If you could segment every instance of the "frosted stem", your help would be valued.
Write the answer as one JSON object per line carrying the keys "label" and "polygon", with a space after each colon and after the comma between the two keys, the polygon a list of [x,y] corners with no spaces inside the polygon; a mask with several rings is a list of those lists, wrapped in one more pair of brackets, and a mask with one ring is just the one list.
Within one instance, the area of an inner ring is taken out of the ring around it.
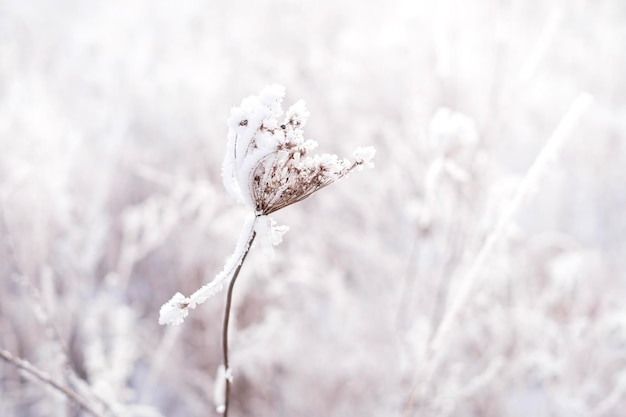
{"label": "frosted stem", "polygon": [[237,266],[232,278],[228,286],[226,303],[224,312],[222,336],[223,363],[225,374],[225,398],[223,412],[223,416],[228,417],[228,412],[230,393],[230,386],[231,382],[229,376],[228,338],[228,329],[234,286],[242,266],[256,235],[252,227],[252,231],[245,246],[245,250],[242,255],[241,259]]}

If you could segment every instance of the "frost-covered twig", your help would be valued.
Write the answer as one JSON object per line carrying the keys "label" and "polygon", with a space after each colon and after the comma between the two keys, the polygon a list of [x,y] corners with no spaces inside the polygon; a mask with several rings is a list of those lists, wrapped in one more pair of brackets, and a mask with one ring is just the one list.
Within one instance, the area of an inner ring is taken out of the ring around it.
{"label": "frost-covered twig", "polygon": [[228,122],[229,130],[226,156],[224,160],[222,173],[224,185],[228,193],[241,203],[250,209],[250,216],[244,227],[235,250],[215,279],[188,297],[178,292],[161,308],[159,324],[181,324],[191,310],[222,289],[225,283],[230,280],[228,290],[223,323],[222,341],[224,360],[215,382],[214,396],[217,411],[227,416],[232,376],[228,359],[228,329],[234,284],[255,237],[259,236],[265,255],[273,257],[273,246],[279,244],[289,227],[277,225],[268,215],[280,209],[300,201],[354,171],[373,166],[374,147],[357,148],[353,154],[353,161],[332,154],[310,155],[311,151],[318,145],[315,141],[304,139],[303,128],[309,115],[302,100],[297,102],[284,113],[281,106],[286,91],[282,85],[271,85],[257,95],[244,99],[239,107],[232,108]]}
{"label": "frost-covered twig", "polygon": [[253,235],[256,222],[256,216],[249,216],[243,228],[234,252],[228,259],[222,271],[209,283],[203,286],[192,294],[187,297],[180,293],[176,293],[168,302],[161,307],[159,322],[161,324],[181,324],[188,315],[190,310],[205,302],[208,298],[219,292],[241,264],[251,242],[251,236]]}
{"label": "frost-covered twig", "polygon": [[37,368],[29,362],[25,360],[15,356],[7,350],[0,349],[0,357],[6,361],[11,363],[31,375],[60,392],[73,401],[81,408],[87,412],[97,417],[104,417],[106,416],[97,410],[84,398],[79,394],[70,388],[52,378],[51,376]]}

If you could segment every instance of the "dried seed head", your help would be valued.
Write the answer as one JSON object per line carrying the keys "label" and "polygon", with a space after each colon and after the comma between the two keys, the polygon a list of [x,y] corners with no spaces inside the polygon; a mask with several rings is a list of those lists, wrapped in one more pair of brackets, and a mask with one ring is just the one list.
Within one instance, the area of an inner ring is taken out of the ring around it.
{"label": "dried seed head", "polygon": [[225,189],[239,201],[249,206],[259,215],[268,215],[282,208],[302,200],[318,190],[338,180],[356,168],[373,166],[372,161],[375,151],[373,147],[359,148],[355,151],[353,162],[331,154],[309,155],[317,145],[315,141],[303,139],[303,128],[310,114],[302,100],[295,103],[284,114],[281,106],[285,93],[284,86],[273,85],[261,91],[259,95],[245,98],[239,107],[233,108],[228,123],[229,128],[227,152],[223,166],[223,177]]}
{"label": "dried seed head", "polygon": [[[181,324],[190,312],[224,287],[244,260],[255,234],[259,235],[264,252],[269,257],[273,257],[273,246],[279,244],[289,227],[276,225],[274,221],[264,216],[303,199],[320,189],[338,180],[356,168],[371,167],[375,151],[374,147],[356,148],[353,161],[330,154],[313,155],[309,153],[318,145],[313,140],[304,140],[303,129],[309,115],[303,101],[298,101],[283,114],[281,106],[285,91],[281,85],[273,85],[261,91],[259,95],[245,98],[239,107],[233,108],[228,122],[229,128],[227,150],[223,165],[223,179],[226,190],[239,201],[251,208],[253,213],[244,227],[235,250],[220,273],[211,281],[189,296],[176,293],[160,310],[159,324]],[[216,405],[219,413],[226,409],[222,400],[222,387],[216,389]],[[225,378],[217,377],[218,382]]]}

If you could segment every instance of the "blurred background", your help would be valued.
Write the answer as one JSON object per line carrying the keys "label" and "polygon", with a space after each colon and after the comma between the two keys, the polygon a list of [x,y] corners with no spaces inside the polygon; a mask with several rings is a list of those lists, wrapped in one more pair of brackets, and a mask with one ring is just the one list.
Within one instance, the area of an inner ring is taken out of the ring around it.
{"label": "blurred background", "polygon": [[[272,263],[254,246],[239,276],[231,325],[232,416],[622,416],[626,407],[626,2],[619,0],[477,0],[322,1],[309,3],[285,0],[239,1],[185,0],[85,1],[0,0],[0,346],[71,387],[106,416],[216,416],[211,394],[217,367],[221,363],[220,338],[224,292],[202,305],[179,327],[158,326],[158,310],[176,291],[189,294],[218,274],[234,247],[246,214],[225,193],[220,179],[230,108],[272,82],[287,86],[286,106],[304,98],[311,113],[304,135],[319,142],[321,151],[348,156],[359,145],[376,146],[376,168],[357,173],[272,217],[290,228]],[[449,329],[437,345],[432,341],[482,247],[535,159],[575,100],[585,91],[595,99],[583,112],[486,259]],[[64,396],[5,361],[0,361],[0,416],[87,416]]]}

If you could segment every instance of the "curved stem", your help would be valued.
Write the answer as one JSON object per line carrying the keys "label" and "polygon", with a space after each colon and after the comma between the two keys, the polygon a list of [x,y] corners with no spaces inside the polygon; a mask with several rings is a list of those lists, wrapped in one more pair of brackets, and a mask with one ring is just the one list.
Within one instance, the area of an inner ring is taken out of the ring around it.
{"label": "curved stem", "polygon": [[253,230],[247,243],[246,248],[229,284],[228,289],[223,321],[222,338],[223,362],[225,373],[226,383],[225,388],[224,417],[228,416],[229,401],[230,393],[230,379],[229,370],[228,347],[228,328],[230,317],[230,313],[234,286],[239,273],[256,235],[257,234]]}

